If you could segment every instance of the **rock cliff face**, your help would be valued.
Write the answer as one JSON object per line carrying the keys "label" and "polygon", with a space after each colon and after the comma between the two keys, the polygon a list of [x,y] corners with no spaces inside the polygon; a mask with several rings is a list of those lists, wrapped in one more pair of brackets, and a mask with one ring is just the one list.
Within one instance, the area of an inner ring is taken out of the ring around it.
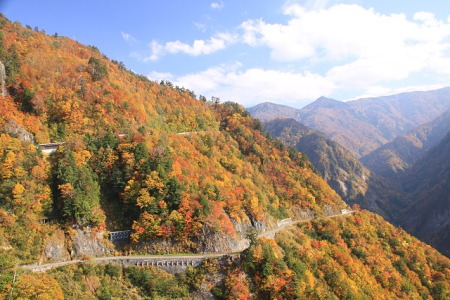
{"label": "rock cliff face", "polygon": [[4,129],[5,131],[12,136],[16,137],[20,140],[24,142],[29,142],[33,143],[34,139],[33,135],[26,130],[15,121],[11,119],[6,122]]}
{"label": "rock cliff face", "polygon": [[0,93],[4,98],[7,94],[7,92],[5,83],[6,75],[5,68],[4,64],[0,61]]}
{"label": "rock cliff face", "polygon": [[228,234],[224,232],[218,231],[214,228],[205,224],[202,229],[202,233],[191,241],[191,243],[187,245],[181,241],[172,241],[164,239],[160,239],[148,241],[144,241],[132,247],[134,250],[140,252],[146,252],[150,254],[185,253],[183,252],[206,253],[218,253],[239,252],[249,247],[250,242],[246,237],[249,232],[261,233],[271,229],[271,227],[276,227],[276,224],[267,224],[263,221],[253,221],[247,220],[244,222],[233,222],[235,234]]}
{"label": "rock cliff face", "polygon": [[55,230],[51,236],[47,240],[44,246],[44,251],[40,261],[41,263],[46,262],[60,262],[85,257],[97,257],[106,256],[114,251],[113,245],[103,238],[103,233],[91,232],[87,229],[76,229],[70,234],[64,233],[64,230]]}
{"label": "rock cliff face", "polygon": [[70,260],[70,254],[67,248],[65,236],[63,230],[55,230],[51,236],[50,235],[44,246],[44,254],[41,258],[41,262],[60,262]]}
{"label": "rock cliff face", "polygon": [[103,233],[90,232],[86,230],[77,229],[72,239],[71,250],[71,254],[72,258],[87,256],[97,257],[104,256],[108,255],[114,251],[113,245],[108,245],[107,242],[103,237]]}
{"label": "rock cliff face", "polygon": [[204,253],[223,253],[237,251],[241,251],[249,246],[249,243],[242,243],[240,239],[233,239],[225,233],[221,232],[216,232],[211,228],[204,228],[204,231],[201,236],[201,251]]}
{"label": "rock cliff face", "polygon": [[242,251],[248,248],[250,244],[250,240],[247,237],[248,233],[253,232],[258,233],[262,233],[277,226],[275,223],[267,224],[263,221],[251,220],[251,223],[248,219],[246,222],[232,222],[237,233],[233,236],[231,236],[222,232],[217,232],[212,228],[205,226],[203,229],[203,233],[200,238],[201,252],[206,253],[214,253],[237,252]]}

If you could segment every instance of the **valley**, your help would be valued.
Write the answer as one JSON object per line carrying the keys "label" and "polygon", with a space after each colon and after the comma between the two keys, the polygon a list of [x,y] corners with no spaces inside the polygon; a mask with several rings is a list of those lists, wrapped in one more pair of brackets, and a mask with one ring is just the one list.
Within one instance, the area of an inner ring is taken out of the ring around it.
{"label": "valley", "polygon": [[[448,88],[435,91],[411,93],[371,99],[363,99],[345,102],[322,98],[300,110],[284,107],[276,108],[277,104],[262,104],[248,109],[256,117],[260,116],[264,123],[265,129],[288,145],[306,154],[325,179],[340,195],[348,204],[357,204],[383,216],[388,220],[403,227],[449,256],[450,241],[446,231],[450,219],[448,214],[450,207],[448,183],[449,151],[444,146],[450,127]],[[369,143],[361,134],[377,132],[374,128],[367,127],[369,123],[378,125],[378,129],[386,125],[384,140],[374,135]],[[380,146],[360,158],[356,153],[364,153],[352,146],[359,144],[370,145],[374,142]],[[360,121],[352,121],[352,132],[345,133],[349,119],[354,117]],[[409,128],[403,135],[396,127],[388,124],[401,124],[402,130]],[[327,125],[340,133],[341,137],[326,129]],[[321,120],[320,126],[315,125],[309,120]],[[307,127],[298,120],[309,124],[319,132]],[[345,139],[356,140],[356,144],[348,144]],[[431,107],[424,109],[424,104],[429,100]],[[411,128],[414,116],[417,127]],[[357,125],[364,120],[366,125]],[[427,121],[421,125],[422,119]]]}

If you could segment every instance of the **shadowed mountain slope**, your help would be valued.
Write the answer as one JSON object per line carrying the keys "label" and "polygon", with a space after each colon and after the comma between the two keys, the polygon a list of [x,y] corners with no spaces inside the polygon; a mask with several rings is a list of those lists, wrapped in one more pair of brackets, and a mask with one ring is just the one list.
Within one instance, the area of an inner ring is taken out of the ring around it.
{"label": "shadowed mountain slope", "polygon": [[[332,188],[336,190],[347,203],[351,204],[356,203],[363,207],[378,213],[406,229],[411,233],[449,255],[450,239],[448,232],[450,220],[449,176],[450,172],[450,133],[437,145],[428,151],[415,163],[394,179],[389,180],[369,171],[347,151],[321,133],[313,130],[292,119],[278,119],[264,123],[265,128],[274,136],[279,138],[288,145],[306,154]],[[427,123],[423,128],[430,128]]]}
{"label": "shadowed mountain slope", "polygon": [[436,119],[420,126],[403,135],[397,137],[392,141],[378,148],[371,153],[361,158],[361,162],[371,170],[382,176],[391,178],[412,166],[426,151],[440,142],[450,130],[450,110],[447,110]]}
{"label": "shadowed mountain slope", "polygon": [[406,171],[400,179],[405,192],[411,195],[411,201],[408,207],[399,217],[399,221],[402,226],[410,232],[438,249],[447,255],[450,255],[450,133],[448,133],[442,141],[430,150],[410,168]]}
{"label": "shadowed mountain slope", "polygon": [[395,212],[404,207],[403,202],[405,201],[395,185],[380,177],[372,173],[363,165],[348,151],[322,133],[311,129],[305,126],[293,119],[277,119],[264,123],[264,128],[272,135],[278,138],[286,144],[307,155],[309,159],[327,182],[348,204],[358,204],[365,208],[378,213],[391,220],[395,217]]}

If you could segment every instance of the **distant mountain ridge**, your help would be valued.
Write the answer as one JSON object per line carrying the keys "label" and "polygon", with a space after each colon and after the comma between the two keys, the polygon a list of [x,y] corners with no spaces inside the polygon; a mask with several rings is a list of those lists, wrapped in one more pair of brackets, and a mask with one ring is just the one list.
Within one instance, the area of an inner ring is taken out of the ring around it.
{"label": "distant mountain ridge", "polygon": [[412,92],[389,96],[362,99],[344,102],[322,97],[301,109],[289,108],[275,104],[264,103],[247,109],[253,116],[263,121],[267,121],[281,117],[290,117],[315,130],[321,131],[333,140],[351,152],[358,158],[368,154],[397,136],[403,134],[420,125],[431,121],[443,112],[450,108],[450,87],[437,90],[421,92]]}
{"label": "distant mountain ridge", "polygon": [[262,121],[268,121],[273,120],[279,118],[288,118],[297,119],[299,115],[299,109],[294,108],[289,106],[268,102],[264,102],[254,106],[247,109],[252,116]]}
{"label": "distant mountain ridge", "polygon": [[373,171],[382,176],[392,178],[410,167],[428,150],[440,142],[450,130],[450,110],[447,110],[437,118],[430,122],[415,128],[406,134],[398,136],[390,142],[378,148],[374,151],[360,159],[363,164]]}

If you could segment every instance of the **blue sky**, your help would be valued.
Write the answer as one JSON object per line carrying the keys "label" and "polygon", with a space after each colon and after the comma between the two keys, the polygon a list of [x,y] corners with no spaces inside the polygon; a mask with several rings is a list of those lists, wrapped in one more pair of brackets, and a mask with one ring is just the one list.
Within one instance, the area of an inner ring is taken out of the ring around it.
{"label": "blue sky", "polygon": [[88,0],[71,1],[63,0],[0,0],[0,11],[11,20],[42,29],[48,34],[57,33],[74,39],[84,44],[97,46],[109,58],[124,62],[128,69],[157,81],[164,79],[192,90],[198,95],[219,97],[223,101],[231,100],[249,106],[268,101],[300,108],[321,96],[342,100],[393,94],[406,91],[434,89],[450,85],[450,2],[439,0],[380,0],[376,1],[348,0],[259,1],[193,0],[142,1]]}

